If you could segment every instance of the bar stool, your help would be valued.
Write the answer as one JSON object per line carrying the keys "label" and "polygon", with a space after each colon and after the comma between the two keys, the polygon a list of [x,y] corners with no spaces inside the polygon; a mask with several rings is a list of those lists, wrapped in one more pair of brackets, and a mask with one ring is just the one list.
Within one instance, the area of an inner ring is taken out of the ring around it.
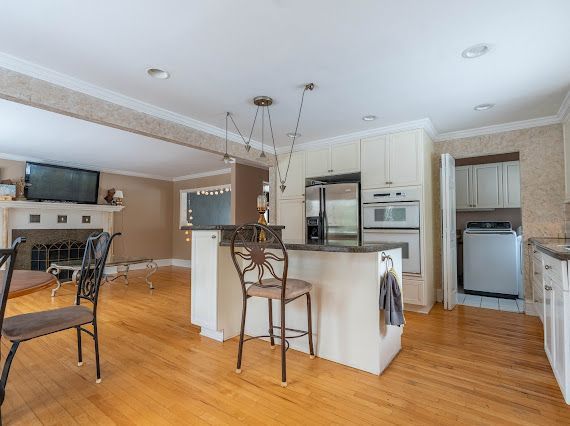
{"label": "bar stool", "polygon": [[[232,236],[230,245],[232,258],[241,282],[243,299],[243,305],[236,373],[241,374],[243,343],[248,340],[265,337],[270,339],[271,349],[275,348],[275,339],[279,339],[281,344],[282,379],[281,386],[287,387],[286,372],[286,352],[289,347],[288,339],[297,338],[308,335],[310,356],[314,360],[314,353],[312,333],[311,302],[310,293],[312,286],[309,282],[297,279],[287,279],[288,263],[288,256],[287,251],[281,239],[274,230],[264,225],[255,223],[239,226]],[[268,298],[269,330],[269,335],[255,336],[244,339],[244,331],[248,300],[252,297]],[[286,304],[306,295],[308,323],[307,331],[286,328],[285,309]],[[281,309],[281,321],[279,326],[273,325],[272,300],[279,300]],[[283,264],[281,276],[275,270],[275,264]],[[291,331],[299,334],[291,336],[286,336],[284,331]],[[275,335],[274,329],[279,329],[279,335]],[[271,277],[264,277],[267,271]]]}

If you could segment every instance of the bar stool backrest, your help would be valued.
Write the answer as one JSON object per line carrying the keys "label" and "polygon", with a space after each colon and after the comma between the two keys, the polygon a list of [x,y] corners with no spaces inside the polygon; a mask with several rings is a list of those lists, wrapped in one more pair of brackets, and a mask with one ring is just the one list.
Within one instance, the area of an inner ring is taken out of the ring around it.
{"label": "bar stool backrest", "polygon": [[[281,299],[285,298],[288,263],[288,256],[286,248],[278,234],[268,226],[256,223],[240,225],[232,236],[230,246],[232,259],[239,276],[245,298],[249,284],[264,287],[281,287]],[[245,278],[248,272],[256,272],[256,280],[252,281]],[[276,272],[275,265],[283,263],[281,276]],[[272,280],[264,283],[266,279]]]}
{"label": "bar stool backrest", "polygon": [[0,268],[5,267],[0,284],[0,331],[2,328],[3,322],[12,276],[13,273],[18,246],[23,242],[25,242],[25,238],[20,237],[15,240],[10,249],[0,249]]}

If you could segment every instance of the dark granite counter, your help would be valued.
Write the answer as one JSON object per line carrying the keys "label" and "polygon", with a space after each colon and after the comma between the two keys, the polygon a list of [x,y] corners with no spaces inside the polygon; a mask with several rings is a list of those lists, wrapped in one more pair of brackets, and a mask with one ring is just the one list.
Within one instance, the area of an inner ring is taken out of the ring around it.
{"label": "dark granite counter", "polygon": [[548,255],[560,260],[566,261],[570,260],[570,250],[565,247],[570,247],[570,239],[560,238],[530,238],[529,241],[530,243],[535,245],[538,250]]}
{"label": "dark granite counter", "polygon": [[[180,229],[183,230],[192,230],[196,231],[205,230],[235,230],[239,225],[196,225],[194,226],[181,226]],[[286,227],[282,225],[269,225],[270,228],[278,230],[281,229],[281,230]]]}
{"label": "dark granite counter", "polygon": [[[287,250],[313,251],[326,252],[360,253],[369,253],[380,252],[404,247],[405,243],[382,243],[368,244],[364,245],[360,243],[348,241],[336,240],[338,241],[331,241],[315,243],[284,243]],[[273,244],[265,244],[266,247],[278,249],[280,246]],[[222,241],[219,246],[229,246],[231,242],[227,241]]]}

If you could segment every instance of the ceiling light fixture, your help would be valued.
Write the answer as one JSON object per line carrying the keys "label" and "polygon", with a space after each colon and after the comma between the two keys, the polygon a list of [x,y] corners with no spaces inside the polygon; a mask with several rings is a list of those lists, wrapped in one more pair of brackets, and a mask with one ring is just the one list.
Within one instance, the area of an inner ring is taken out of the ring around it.
{"label": "ceiling light fixture", "polygon": [[481,43],[483,44],[478,44],[470,47],[464,50],[461,54],[463,58],[470,59],[476,58],[484,55],[490,51],[490,46],[487,44]]}
{"label": "ceiling light fixture", "polygon": [[[266,158],[264,146],[265,118],[265,112],[267,112],[269,126],[273,148],[273,154],[277,159],[277,153],[271,119],[270,108],[273,102],[273,98],[266,96],[258,96],[253,99],[253,103],[257,106],[248,141],[245,139],[233,119],[232,115],[228,112],[226,116],[226,151],[225,160],[227,153],[227,118],[229,117],[244,143],[246,151],[249,152],[252,135],[260,108],[262,108],[261,128],[261,139],[262,147],[260,157]],[[289,157],[286,169],[282,175],[278,161],[276,166],[280,183],[280,189],[283,193],[286,188],[286,184],[295,142],[300,135],[298,132],[303,105],[305,92],[314,90],[315,83],[309,83],[304,86],[296,122],[295,131],[287,135],[292,139],[291,146],[289,150]]]}
{"label": "ceiling light fixture", "polygon": [[374,115],[366,115],[362,117],[362,120],[365,121],[373,121],[377,119],[378,118]]}
{"label": "ceiling light fixture", "polygon": [[235,158],[231,157],[228,153],[228,118],[232,118],[229,112],[226,113],[225,124],[225,153],[222,158],[225,164],[232,164],[236,162]]}
{"label": "ceiling light fixture", "polygon": [[147,70],[147,74],[152,77],[158,79],[167,79],[170,77],[170,73],[164,70],[157,68],[148,68]]}
{"label": "ceiling light fixture", "polygon": [[477,111],[485,111],[490,109],[494,107],[495,105],[491,103],[483,103],[485,104],[480,104],[474,107],[474,110]]}
{"label": "ceiling light fixture", "polygon": [[288,137],[292,139],[301,137],[301,134],[299,133],[290,132],[286,134],[287,136]]}

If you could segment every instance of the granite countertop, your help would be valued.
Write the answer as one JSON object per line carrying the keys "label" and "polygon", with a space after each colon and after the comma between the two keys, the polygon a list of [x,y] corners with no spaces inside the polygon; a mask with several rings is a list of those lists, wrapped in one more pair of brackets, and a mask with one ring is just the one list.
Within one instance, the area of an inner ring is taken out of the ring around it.
{"label": "granite countertop", "polygon": [[[307,243],[284,243],[287,250],[315,251],[326,252],[362,253],[373,253],[405,247],[405,243],[382,243],[368,244],[364,245],[361,243],[349,241],[336,240],[334,241]],[[222,241],[219,246],[228,246],[230,245],[229,241]],[[279,246],[275,244],[267,244],[267,248],[279,248]]]}
{"label": "granite countertop", "polygon": [[[191,226],[181,226],[180,229],[183,230],[192,230],[196,231],[205,230],[233,230],[242,225],[193,225]],[[269,225],[270,228],[275,229],[283,229],[286,227],[282,225]]]}
{"label": "granite countertop", "polygon": [[563,246],[570,246],[570,239],[560,238],[530,238],[529,241],[532,244],[536,245],[537,249],[544,253],[553,257],[557,259],[565,261],[570,260],[570,251]]}

